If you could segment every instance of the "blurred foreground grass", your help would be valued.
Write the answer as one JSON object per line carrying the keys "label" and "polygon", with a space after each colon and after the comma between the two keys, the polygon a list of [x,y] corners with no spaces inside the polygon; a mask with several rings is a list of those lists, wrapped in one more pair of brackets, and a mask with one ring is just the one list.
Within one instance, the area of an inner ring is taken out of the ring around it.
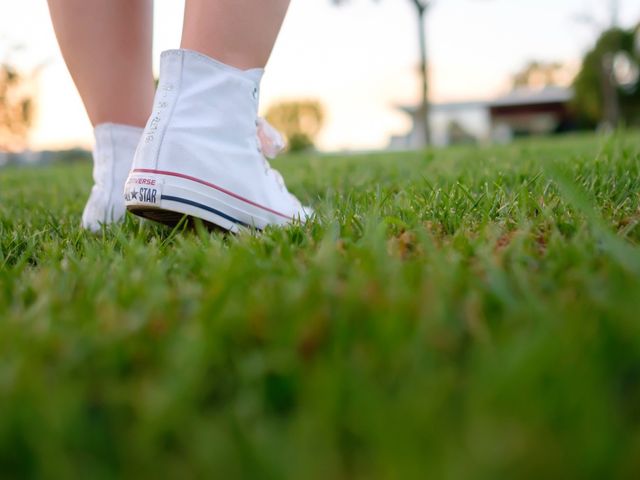
{"label": "blurred foreground grass", "polygon": [[348,157],[292,156],[276,162],[294,192],[317,209],[318,219],[308,225],[232,237],[198,231],[172,231],[132,218],[95,236],[79,230],[80,214],[90,186],[89,165],[0,170],[0,478],[477,478],[640,478],[640,137],[621,133],[608,138],[584,137],[525,141],[507,147],[457,148],[426,153],[389,153]]}

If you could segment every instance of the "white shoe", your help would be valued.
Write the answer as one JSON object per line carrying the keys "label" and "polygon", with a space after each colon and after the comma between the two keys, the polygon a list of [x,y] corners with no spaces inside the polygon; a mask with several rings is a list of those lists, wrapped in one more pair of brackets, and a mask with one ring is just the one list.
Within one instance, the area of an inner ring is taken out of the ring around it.
{"label": "white shoe", "polygon": [[125,207],[122,193],[133,159],[137,145],[144,129],[132,126],[108,123],[104,123],[96,126],[94,130],[95,138],[95,147],[93,153],[93,173],[94,185],[82,215],[81,227],[95,232],[100,230],[102,224],[109,224],[121,220],[125,212]]}
{"label": "white shoe", "polygon": [[174,226],[186,214],[235,233],[241,227],[262,229],[269,225],[282,225],[296,220],[305,221],[310,214],[286,188],[279,173],[270,168],[264,154],[275,154],[280,140],[271,127],[257,117],[260,81],[263,74],[263,69],[240,70],[193,51],[183,50],[169,50],[161,55],[160,79],[153,110],[135,155],[133,166],[125,187],[125,202],[128,210],[137,215]]}

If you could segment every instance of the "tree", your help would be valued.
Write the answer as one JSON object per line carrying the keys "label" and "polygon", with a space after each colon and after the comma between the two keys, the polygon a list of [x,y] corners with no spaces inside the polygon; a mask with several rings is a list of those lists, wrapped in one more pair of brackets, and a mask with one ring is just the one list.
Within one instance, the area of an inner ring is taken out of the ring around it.
{"label": "tree", "polygon": [[12,151],[25,148],[29,131],[33,121],[34,115],[33,75],[24,75],[6,61],[0,65],[0,151]]}
{"label": "tree", "polygon": [[611,127],[616,126],[621,120],[629,125],[640,125],[640,86],[637,78],[626,82],[619,78],[616,71],[621,63],[625,59],[631,66],[635,65],[636,71],[640,55],[635,48],[635,32],[615,28],[611,28],[602,34],[591,51],[587,53],[583,61],[581,69],[573,83],[575,93],[573,106],[579,118],[586,124],[591,126],[603,123]]}
{"label": "tree", "polygon": [[269,108],[266,114],[266,119],[287,138],[288,150],[293,152],[306,150],[313,148],[315,140],[323,125],[324,119],[324,110],[322,106],[318,101],[312,100],[304,100],[300,101],[287,101],[275,104]]}
{"label": "tree", "polygon": [[[419,68],[420,74],[420,92],[421,102],[417,117],[417,121],[423,123],[417,125],[417,131],[422,132],[421,143],[426,146],[431,144],[431,134],[429,122],[429,90],[428,65],[426,41],[426,17],[433,0],[409,0],[414,7],[417,15],[418,25],[418,34],[420,58]],[[339,5],[349,0],[333,0],[334,3]]]}
{"label": "tree", "polygon": [[556,86],[562,84],[562,71],[563,67],[561,63],[554,62],[546,63],[548,62],[531,61],[520,71],[513,76],[513,88],[540,88],[548,86]]}

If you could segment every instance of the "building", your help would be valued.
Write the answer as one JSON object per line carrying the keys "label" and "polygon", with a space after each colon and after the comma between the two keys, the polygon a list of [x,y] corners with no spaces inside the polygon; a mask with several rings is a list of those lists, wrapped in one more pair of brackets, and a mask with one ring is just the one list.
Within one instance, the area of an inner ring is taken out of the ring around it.
{"label": "building", "polygon": [[567,88],[559,87],[546,87],[538,90],[526,89],[517,89],[488,103],[489,114],[493,139],[497,141],[510,141],[513,137],[539,135],[547,135],[570,130],[575,127],[569,105],[573,97],[573,91]]}
{"label": "building", "polygon": [[[456,103],[436,104],[431,105],[429,116],[433,145],[438,146],[447,146],[455,143],[457,138],[465,137],[465,142],[471,141],[475,142],[488,140],[490,133],[490,126],[489,112],[485,102],[454,102]],[[422,136],[416,130],[416,117],[419,109],[415,106],[400,106],[399,109],[409,115],[412,120],[412,128],[408,134],[392,137],[390,143],[389,148],[393,150],[409,150],[420,148]]]}
{"label": "building", "polygon": [[[433,143],[436,147],[462,143],[507,142],[517,136],[546,135],[571,130],[574,125],[569,105],[574,93],[570,88],[549,86],[541,89],[517,89],[505,95],[489,101],[459,102],[432,105],[429,116]],[[408,114],[412,119],[412,128],[408,134],[391,138],[389,148],[393,150],[415,149],[420,147],[420,137],[416,129],[416,118],[419,108],[414,106],[400,106],[398,109]]]}

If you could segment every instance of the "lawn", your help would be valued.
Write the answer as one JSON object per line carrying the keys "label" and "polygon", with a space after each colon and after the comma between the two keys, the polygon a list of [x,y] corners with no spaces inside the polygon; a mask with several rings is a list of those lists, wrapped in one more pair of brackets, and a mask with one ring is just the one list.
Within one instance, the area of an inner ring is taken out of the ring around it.
{"label": "lawn", "polygon": [[0,170],[0,476],[4,478],[117,478],[472,479],[640,478],[640,135],[630,132],[606,136],[581,136],[521,141],[501,147],[460,147],[426,152],[336,156],[287,156],[275,162],[296,194],[316,208],[318,217],[308,225],[231,236],[202,230],[169,229],[129,217],[124,224],[91,236],[78,227],[90,184],[90,166],[82,164]]}

